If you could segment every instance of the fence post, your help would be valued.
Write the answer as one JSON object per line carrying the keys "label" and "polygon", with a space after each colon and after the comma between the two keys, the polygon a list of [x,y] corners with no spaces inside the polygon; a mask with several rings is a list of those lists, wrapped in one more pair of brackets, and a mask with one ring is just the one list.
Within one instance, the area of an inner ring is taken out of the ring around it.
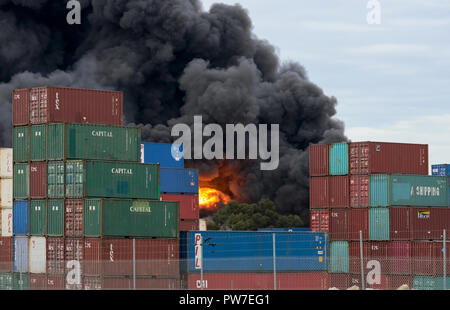
{"label": "fence post", "polygon": [[278,289],[277,288],[276,270],[276,240],[275,233],[273,233],[273,262],[274,280],[274,290]]}
{"label": "fence post", "polygon": [[135,291],[136,287],[136,260],[135,255],[136,257],[135,252],[135,240],[133,237],[133,288]]}
{"label": "fence post", "polygon": [[363,256],[363,247],[362,236],[362,232],[360,229],[360,256],[361,274],[361,284],[362,290],[365,290],[364,271]]}
{"label": "fence post", "polygon": [[201,290],[205,289],[204,288],[203,279],[203,236],[201,236],[200,239],[200,249],[201,253],[200,258],[201,280]]}
{"label": "fence post", "polygon": [[446,290],[447,290],[447,285],[446,280],[447,276],[446,263],[446,231],[444,228],[443,233],[443,289]]}

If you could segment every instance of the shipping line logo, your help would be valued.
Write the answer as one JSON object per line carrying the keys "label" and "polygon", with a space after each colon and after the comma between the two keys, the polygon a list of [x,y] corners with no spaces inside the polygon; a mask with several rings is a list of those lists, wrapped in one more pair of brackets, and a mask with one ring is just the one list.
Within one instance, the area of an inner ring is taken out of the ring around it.
{"label": "shipping line logo", "polygon": [[94,130],[91,132],[92,136],[99,137],[104,137],[113,138],[113,134],[112,132],[104,131],[98,131]]}
{"label": "shipping line logo", "polygon": [[436,196],[440,196],[440,191],[439,187],[425,186],[415,186],[417,187],[411,186],[411,193],[410,191],[411,196],[429,196],[433,197]]}
{"label": "shipping line logo", "polygon": [[130,169],[124,168],[112,168],[111,171],[112,174],[117,174],[122,175],[126,174],[129,175],[133,175],[133,171],[130,167]]}
{"label": "shipping line logo", "polygon": [[430,217],[430,211],[418,211],[418,219],[429,219]]}

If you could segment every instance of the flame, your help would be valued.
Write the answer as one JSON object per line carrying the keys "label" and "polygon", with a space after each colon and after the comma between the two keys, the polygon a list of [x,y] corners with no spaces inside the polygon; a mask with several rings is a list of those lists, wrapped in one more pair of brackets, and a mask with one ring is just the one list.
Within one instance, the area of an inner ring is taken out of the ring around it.
{"label": "flame", "polygon": [[207,187],[200,187],[199,190],[199,201],[200,209],[214,210],[218,209],[221,205],[227,204],[230,200],[230,197],[222,192],[213,188]]}

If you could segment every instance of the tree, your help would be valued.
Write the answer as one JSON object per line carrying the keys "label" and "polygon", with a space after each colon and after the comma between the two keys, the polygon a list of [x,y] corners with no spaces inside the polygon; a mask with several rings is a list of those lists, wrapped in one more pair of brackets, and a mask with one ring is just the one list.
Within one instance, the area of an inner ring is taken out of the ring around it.
{"label": "tree", "polygon": [[213,215],[212,221],[207,223],[208,230],[256,230],[259,228],[286,228],[303,227],[304,224],[298,215],[281,215],[276,212],[275,205],[273,202],[268,199],[263,198],[257,203],[248,204],[235,201],[231,201]]}

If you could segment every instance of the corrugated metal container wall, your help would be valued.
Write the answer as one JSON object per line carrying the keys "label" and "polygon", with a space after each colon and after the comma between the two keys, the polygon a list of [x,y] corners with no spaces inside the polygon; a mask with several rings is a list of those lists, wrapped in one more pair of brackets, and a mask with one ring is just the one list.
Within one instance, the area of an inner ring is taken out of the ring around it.
{"label": "corrugated metal container wall", "polygon": [[395,242],[390,242],[390,246],[388,254],[389,263],[390,265],[386,273],[392,274],[403,275],[410,275],[412,271],[411,264],[411,242],[407,241],[393,241]]}
{"label": "corrugated metal container wall", "polygon": [[65,270],[65,246],[63,237],[47,237],[47,272],[50,276],[50,274],[64,274]]}
{"label": "corrugated metal container wall", "polygon": [[437,278],[436,278],[432,276],[414,276],[413,281],[413,289],[416,290],[436,290],[437,288]]}
{"label": "corrugated metal container wall", "polygon": [[390,183],[390,176],[385,174],[375,174],[370,176],[369,185],[370,207],[386,207],[390,205],[389,195]]}
{"label": "corrugated metal container wall", "polygon": [[368,207],[370,202],[369,191],[369,175],[352,175],[349,177],[350,183],[350,194],[349,192],[350,207],[354,208],[363,207]]}
{"label": "corrugated metal container wall", "polygon": [[180,219],[179,226],[179,230],[182,231],[194,231],[199,230],[199,220],[193,219]]}
{"label": "corrugated metal container wall", "polygon": [[13,234],[16,235],[29,235],[29,206],[28,201],[16,201],[14,202],[13,211]]}
{"label": "corrugated metal container wall", "polygon": [[4,207],[11,208],[13,205],[13,179],[11,178],[9,179],[0,179],[0,187],[1,203],[0,207]]}
{"label": "corrugated metal container wall", "polygon": [[360,231],[362,231],[362,240],[369,240],[369,209],[350,209],[349,214],[348,228],[349,230],[348,236],[349,240],[360,240]]}
{"label": "corrugated metal container wall", "polygon": [[79,262],[81,274],[83,274],[84,256],[84,243],[83,239],[79,238],[65,238],[65,252],[64,256],[66,264],[66,273],[67,273],[73,270],[74,266],[69,266],[71,265],[67,262],[74,261],[74,260]]}
{"label": "corrugated metal container wall", "polygon": [[329,208],[329,177],[310,177],[310,208]]}
{"label": "corrugated metal container wall", "polygon": [[39,161],[46,160],[47,156],[47,129],[46,125],[32,125],[30,128],[30,161]]}
{"label": "corrugated metal container wall", "polygon": [[182,145],[176,144],[157,143],[143,142],[141,145],[141,163],[159,163],[161,168],[184,168],[184,164],[183,149]]}
{"label": "corrugated metal container wall", "polygon": [[329,144],[319,144],[313,145],[312,143],[309,147],[309,166],[310,176],[327,176],[329,173]]}
{"label": "corrugated metal container wall", "polygon": [[99,90],[53,87],[38,87],[29,89],[30,93],[30,124],[39,124],[52,122],[75,123],[85,123],[111,125],[122,125],[123,96],[122,92]]}
{"label": "corrugated metal container wall", "polygon": [[136,239],[135,242],[136,274],[140,276],[151,276],[169,278],[174,278],[178,277],[180,273],[179,258],[179,240],[159,239]]}
{"label": "corrugated metal container wall", "polygon": [[85,124],[63,124],[60,123],[48,125],[48,150],[47,158],[50,160],[75,159],[86,159],[115,160],[135,162],[139,162],[139,157],[141,134],[141,129],[137,127],[113,126]]}
{"label": "corrugated metal container wall", "polygon": [[12,273],[0,273],[0,290],[13,290],[13,277]]}
{"label": "corrugated metal container wall", "polygon": [[47,247],[46,246],[46,237],[29,237],[29,262],[28,260],[29,267],[29,273],[45,274],[47,269],[46,258]]}
{"label": "corrugated metal container wall", "polygon": [[17,237],[14,237],[13,252],[13,271],[18,272],[24,273],[28,272],[28,251],[29,253],[28,244],[28,237],[19,236],[15,236]]}
{"label": "corrugated metal container wall", "polygon": [[47,276],[44,274],[30,274],[29,277],[29,289],[32,290],[46,290],[47,288]]}
{"label": "corrugated metal container wall", "polygon": [[103,275],[129,275],[133,273],[133,266],[132,255],[133,251],[131,239],[114,239],[106,238],[102,240],[102,254],[101,258],[103,263]]}
{"label": "corrugated metal container wall", "polygon": [[437,225],[440,220],[435,218],[440,215],[436,210],[436,208],[420,207],[411,208],[410,217],[410,227],[413,240],[431,240],[438,239],[442,236],[442,232]]}
{"label": "corrugated metal container wall", "polygon": [[160,189],[161,193],[179,193],[194,194],[198,194],[199,190],[199,185],[198,170],[194,169],[163,168],[160,168]]}
{"label": "corrugated metal container wall", "polygon": [[330,233],[329,231],[330,240],[348,240],[349,236],[349,214],[351,209],[331,209],[330,212]]}
{"label": "corrugated metal container wall", "polygon": [[329,190],[330,208],[349,207],[350,202],[349,195],[349,179],[348,175],[343,176],[329,176]]}
{"label": "corrugated metal container wall", "polygon": [[0,237],[0,271],[3,272],[8,272],[12,271],[13,249],[13,238],[11,237]]}
{"label": "corrugated metal container wall", "polygon": [[331,288],[346,289],[352,286],[351,283],[351,275],[349,274],[334,274],[330,273],[329,276],[330,285],[328,286]]}
{"label": "corrugated metal container wall", "polygon": [[[390,286],[390,278],[388,275],[382,274],[375,280],[370,280],[369,282],[367,278],[365,278],[365,288],[371,290],[387,290],[391,289]],[[350,284],[351,286],[355,286],[355,285],[361,288],[361,276],[359,275],[351,275],[350,280]]]}
{"label": "corrugated metal container wall", "polygon": [[12,122],[13,126],[27,125],[29,120],[29,107],[30,109],[29,100],[29,89],[17,89],[13,91],[12,96],[13,103],[12,104],[12,114],[13,114],[12,118]]}
{"label": "corrugated metal container wall", "polygon": [[389,240],[390,236],[390,229],[389,208],[369,208],[369,240]]}
{"label": "corrugated metal container wall", "polygon": [[84,238],[84,260],[83,265],[84,275],[93,276],[98,276],[102,275],[102,238]]}
{"label": "corrugated metal container wall", "polygon": [[47,195],[47,162],[31,162],[30,165],[30,179],[29,177],[30,197],[32,198],[45,198]]}
{"label": "corrugated metal container wall", "polygon": [[314,232],[329,232],[330,220],[330,210],[310,209],[310,223],[311,231]]}
{"label": "corrugated metal container wall", "polygon": [[412,209],[408,207],[389,207],[390,227],[390,240],[411,240],[410,217],[412,216],[409,214],[413,213]]}
{"label": "corrugated metal container wall", "polygon": [[350,263],[349,254],[349,245],[348,241],[331,241],[330,244],[330,254],[329,273],[349,273],[349,267]]}
{"label": "corrugated metal container wall", "polygon": [[411,253],[412,267],[412,274],[417,275],[435,275],[435,266],[434,262],[435,258],[433,248],[433,242],[429,241],[414,241],[411,243],[412,249]]}
{"label": "corrugated metal container wall", "polygon": [[[361,272],[361,249],[360,242],[358,241],[351,241],[353,242],[349,242],[349,272],[353,274],[360,274]],[[362,243],[363,253],[363,265],[365,269],[369,260],[370,248],[370,243],[368,242],[364,242]]]}
{"label": "corrugated metal container wall", "polygon": [[13,149],[11,148],[0,148],[0,178],[12,178],[13,176]]}
{"label": "corrugated metal container wall", "polygon": [[13,213],[12,208],[2,208],[4,209],[0,209],[0,236],[3,237],[8,237],[12,236],[13,232]]}
{"label": "corrugated metal container wall", "polygon": [[50,198],[64,198],[65,194],[65,164],[61,161],[57,161],[53,162],[49,161],[47,164],[47,188],[48,194],[46,195]]}
{"label": "corrugated metal container wall", "polygon": [[47,231],[47,200],[30,200],[30,212],[29,210],[30,217],[29,222],[30,220],[30,235],[34,235],[41,236],[46,235]]}
{"label": "corrugated metal container wall", "polygon": [[416,144],[377,142],[357,142],[349,144],[350,161],[349,165],[351,174],[396,174],[413,174],[428,175],[428,145]]}
{"label": "corrugated metal container wall", "polygon": [[13,273],[13,289],[16,290],[28,290],[29,288],[29,274],[27,273],[15,273],[17,272]]}
{"label": "corrugated metal container wall", "polygon": [[432,165],[431,167],[432,171],[432,175],[437,176],[449,176],[450,174],[450,165],[448,164],[440,164],[436,165]]}
{"label": "corrugated metal container wall", "polygon": [[394,290],[402,286],[402,285],[406,285],[410,288],[413,288],[413,277],[408,275],[390,275],[389,277],[390,285],[390,289],[393,290]]}
{"label": "corrugated metal container wall", "polygon": [[23,198],[28,198],[29,194],[29,165],[27,164],[15,164],[14,167],[14,172],[13,191],[13,195],[14,199]]}
{"label": "corrugated metal container wall", "polygon": [[47,202],[47,236],[64,236],[64,199],[49,199]]}
{"label": "corrugated metal container wall", "polygon": [[[435,274],[438,275],[443,275],[444,273],[444,246],[443,241],[437,241],[433,242],[433,256],[435,259],[434,263],[435,269]],[[449,246],[450,248],[450,242],[448,241],[447,240],[445,245],[446,251],[446,274],[448,274],[447,270],[450,270],[450,251]],[[448,286],[450,287],[450,282],[448,282]]]}
{"label": "corrugated metal container wall", "polygon": [[329,161],[330,175],[344,175],[348,174],[348,161],[349,157],[348,150],[348,143],[337,143],[329,145]]}
{"label": "corrugated metal container wall", "polygon": [[29,155],[29,127],[25,126],[22,126],[18,127],[14,127],[13,130],[13,161],[16,162],[24,162],[28,161]]}
{"label": "corrugated metal container wall", "polygon": [[84,277],[83,280],[83,284],[84,290],[102,290],[103,288],[103,283],[102,278],[98,277]]}
{"label": "corrugated metal container wall", "polygon": [[94,197],[123,198],[129,198],[152,199],[159,200],[160,196],[159,185],[159,165],[155,164],[148,164],[119,162],[97,161],[66,161],[66,197],[71,198]]}
{"label": "corrugated metal container wall", "polygon": [[65,237],[83,237],[83,221],[84,203],[83,199],[65,199],[64,223],[65,221],[64,227]]}
{"label": "corrugated metal container wall", "polygon": [[47,277],[47,290],[64,290],[65,288],[65,282],[66,280],[64,275],[53,275],[49,274]]}
{"label": "corrugated metal container wall", "polygon": [[[391,243],[386,241],[373,241],[369,242],[369,261],[371,260],[375,260],[379,262],[380,263],[381,271],[382,274],[386,274],[389,273],[390,263],[390,259],[389,254]],[[373,266],[372,268],[369,269],[373,269]]]}
{"label": "corrugated metal container wall", "polygon": [[[180,289],[179,279],[158,279],[147,277],[140,277],[135,279],[136,289],[139,290],[150,290],[154,289],[159,290],[176,289]],[[105,277],[103,280],[103,289],[108,290],[132,290],[134,286],[134,282],[132,276],[128,275],[123,277]]]}
{"label": "corrugated metal container wall", "polygon": [[161,194],[161,201],[178,201],[180,204],[180,219],[199,219],[199,196],[197,195],[164,194]]}

